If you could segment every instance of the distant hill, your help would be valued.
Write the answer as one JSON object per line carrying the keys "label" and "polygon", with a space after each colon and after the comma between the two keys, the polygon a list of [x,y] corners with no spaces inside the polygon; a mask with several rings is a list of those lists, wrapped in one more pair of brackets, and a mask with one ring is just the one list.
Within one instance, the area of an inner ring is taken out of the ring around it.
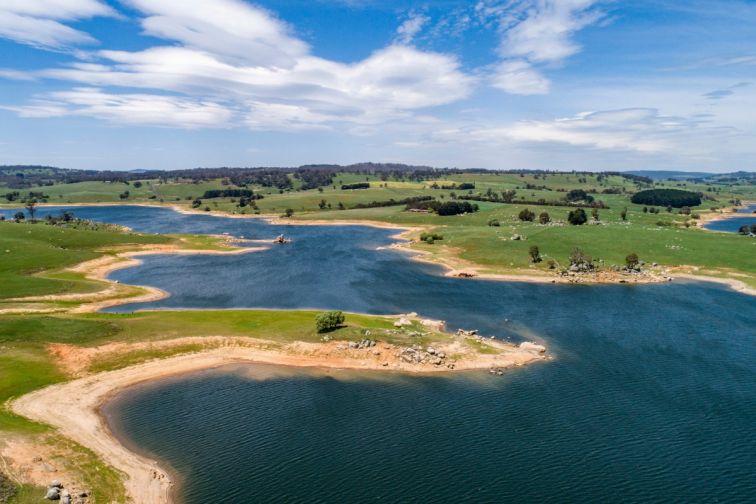
{"label": "distant hill", "polygon": [[686,180],[696,178],[707,178],[716,175],[716,174],[709,172],[693,172],[679,171],[657,170],[638,170],[634,171],[628,171],[622,172],[635,175],[648,177],[654,180],[665,180],[669,179],[678,180]]}
{"label": "distant hill", "polygon": [[629,174],[647,177],[656,180],[694,180],[725,181],[731,181],[745,179],[751,180],[756,179],[756,172],[751,172],[741,171],[730,173],[694,172],[663,170],[638,170],[634,171],[628,171],[622,172]]}

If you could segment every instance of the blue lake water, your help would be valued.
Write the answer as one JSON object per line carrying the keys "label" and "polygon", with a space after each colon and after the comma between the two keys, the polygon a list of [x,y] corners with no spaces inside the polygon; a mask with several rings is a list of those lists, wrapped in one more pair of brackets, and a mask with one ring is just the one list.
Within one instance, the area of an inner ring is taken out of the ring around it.
{"label": "blue lake water", "polygon": [[118,307],[122,312],[145,308],[312,307],[376,313],[415,312],[448,321],[450,328],[478,328],[484,334],[513,339],[543,340],[556,359],[493,377],[483,373],[464,373],[443,377],[376,376],[343,372],[293,372],[261,366],[240,366],[198,373],[129,390],[106,408],[112,424],[127,442],[165,460],[184,477],[179,496],[186,503],[218,502],[752,502],[756,491],[756,299],[714,284],[694,282],[639,286],[576,286],[496,282],[445,278],[435,266],[408,261],[403,253],[375,249],[391,243],[390,231],[365,227],[271,226],[258,220],[180,214],[157,208],[88,207],[75,210],[76,215],[130,226],[137,231],[219,233],[266,240],[284,231],[293,243],[241,256],[149,256],[141,266],[113,273],[122,282],[153,285],[171,292],[171,297],[154,303]]}
{"label": "blue lake water", "polygon": [[723,219],[711,221],[705,224],[704,227],[710,230],[737,233],[740,227],[744,225],[750,226],[756,223],[756,205],[748,205],[738,210],[738,217],[731,217]]}

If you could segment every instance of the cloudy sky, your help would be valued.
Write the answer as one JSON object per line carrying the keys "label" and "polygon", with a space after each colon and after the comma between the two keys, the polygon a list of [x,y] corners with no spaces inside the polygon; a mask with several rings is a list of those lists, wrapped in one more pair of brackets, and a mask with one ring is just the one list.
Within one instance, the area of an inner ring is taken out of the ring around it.
{"label": "cloudy sky", "polygon": [[428,2],[383,0],[0,0],[0,164],[44,164],[80,168],[121,169],[211,166],[289,166],[310,163],[385,161],[461,167],[614,170],[637,169],[677,169],[705,171],[756,170],[756,0],[432,0]]}

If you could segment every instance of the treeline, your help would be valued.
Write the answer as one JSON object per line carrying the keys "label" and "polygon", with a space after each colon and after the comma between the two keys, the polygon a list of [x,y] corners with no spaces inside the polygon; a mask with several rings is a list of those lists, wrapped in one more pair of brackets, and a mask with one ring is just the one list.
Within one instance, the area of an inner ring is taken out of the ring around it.
{"label": "treeline", "polygon": [[448,216],[476,212],[480,209],[477,204],[472,204],[466,201],[454,201],[440,202],[432,198],[431,200],[419,201],[408,203],[405,209],[408,210],[423,210],[435,212],[440,216]]}
{"label": "treeline", "polygon": [[26,202],[32,200],[39,202],[45,202],[49,199],[49,195],[45,195],[43,192],[29,191],[25,196],[18,191],[7,192],[4,196],[8,202],[17,202],[15,201]]}
{"label": "treeline", "polygon": [[[560,175],[566,173],[588,177],[596,175],[600,180],[609,175],[620,176],[640,184],[649,183],[650,179],[627,173],[613,172],[596,173],[572,171],[564,172],[541,170],[512,170],[502,171],[483,169],[435,168],[427,166],[410,165],[395,163],[375,163],[368,162],[348,165],[327,164],[304,165],[297,167],[204,167],[176,170],[141,170],[129,171],[65,169],[56,167],[20,165],[0,166],[0,182],[11,188],[23,188],[48,185],[55,183],[71,183],[91,181],[123,183],[139,180],[153,180],[166,181],[170,179],[196,183],[216,179],[226,179],[241,188],[252,184],[284,190],[294,189],[293,179],[302,180],[302,189],[310,189],[331,185],[336,174],[345,172],[377,177],[383,181],[393,179],[413,181],[417,182],[465,174],[488,174],[501,175],[508,174],[531,175],[545,180],[549,175]],[[462,183],[456,189],[474,189],[474,184]]]}
{"label": "treeline", "polygon": [[209,190],[205,191],[202,197],[204,199],[208,199],[225,197],[244,198],[248,199],[257,197],[262,198],[262,195],[255,195],[252,190],[246,189],[217,189],[215,190]]}
{"label": "treeline", "polygon": [[694,192],[675,189],[651,189],[635,193],[631,198],[632,203],[639,204],[661,206],[670,206],[674,208],[691,207],[701,205],[701,198],[700,194]]}
{"label": "treeline", "polygon": [[516,200],[508,198],[502,198],[496,197],[492,198],[481,195],[459,195],[456,199],[487,202],[520,204],[527,205],[547,206],[568,207],[586,207],[604,209],[610,208],[606,203],[600,200],[582,201],[548,200],[544,199],[532,200]]}
{"label": "treeline", "polygon": [[435,199],[431,196],[416,196],[414,197],[410,197],[399,200],[392,199],[381,201],[375,201],[368,203],[358,203],[351,208],[357,209],[372,208],[393,206],[400,205],[405,205],[409,208],[414,205]]}
{"label": "treeline", "polygon": [[361,182],[363,183],[342,184],[341,186],[341,190],[366,189],[370,188],[370,184],[366,182]]}

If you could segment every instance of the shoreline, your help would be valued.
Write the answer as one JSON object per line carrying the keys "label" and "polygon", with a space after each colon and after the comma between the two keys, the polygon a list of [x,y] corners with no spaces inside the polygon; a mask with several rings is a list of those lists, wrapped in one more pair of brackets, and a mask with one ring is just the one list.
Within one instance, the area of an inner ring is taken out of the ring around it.
{"label": "shoreline", "polygon": [[[706,224],[711,222],[735,218],[752,217],[756,218],[756,212],[750,213],[741,212],[735,207],[730,207],[730,211],[726,212],[718,210],[719,211],[711,211],[701,214],[701,218],[698,220],[697,225],[700,228],[708,231],[721,233],[726,231],[711,230],[705,227]],[[752,201],[743,201],[741,207],[746,207],[755,206],[756,202]]]}
{"label": "shoreline", "polygon": [[[372,358],[365,352],[347,350],[344,355],[319,354],[317,350],[323,343],[299,343],[289,344],[281,349],[270,349],[262,342],[255,346],[228,346],[153,360],[121,369],[98,373],[36,390],[11,401],[8,406],[14,413],[52,426],[62,435],[90,449],[104,461],[127,476],[124,482],[127,492],[135,502],[142,504],[164,504],[176,502],[174,477],[162,467],[161,463],[128,449],[111,430],[101,410],[103,405],[130,386],[198,371],[217,368],[228,364],[253,363],[270,364],[300,368],[343,369],[373,372],[428,373],[448,373],[447,368],[403,363],[398,360],[390,366],[385,366],[382,359]],[[478,354],[472,359],[458,361],[458,371],[491,368],[513,368],[548,359],[545,355],[537,350],[521,348],[507,343],[495,342],[496,346],[510,351],[497,354]],[[59,412],[62,407],[77,414],[63,415]]]}
{"label": "shoreline", "polygon": [[[168,208],[176,212],[188,215],[209,215],[215,217],[223,217],[245,219],[262,219],[273,225],[332,226],[365,226],[398,231],[391,238],[403,241],[384,247],[402,252],[407,253],[409,260],[440,266],[444,269],[443,276],[474,280],[479,279],[484,280],[549,284],[569,284],[594,285],[667,283],[677,277],[696,281],[716,283],[726,286],[737,292],[747,295],[756,296],[756,289],[737,279],[696,274],[693,266],[679,266],[669,267],[664,271],[638,275],[606,271],[585,275],[562,275],[515,270],[501,273],[480,272],[487,267],[474,264],[452,254],[442,258],[430,257],[432,252],[411,248],[413,243],[412,234],[435,227],[424,225],[402,225],[379,221],[342,219],[338,220],[316,219],[308,220],[285,218],[270,214],[231,214],[227,212],[206,212],[171,204],[121,203],[83,203],[66,206],[133,206]],[[101,306],[93,306],[91,311],[136,302],[149,302],[167,298],[169,294],[153,287],[145,286],[136,286],[148,291],[143,300],[129,300]],[[268,247],[259,247],[252,250],[245,248],[233,249],[229,251],[202,251],[180,250],[165,253],[189,254],[196,253],[210,254],[241,253],[261,250]],[[735,212],[718,214],[704,213],[698,226],[707,231],[703,226],[707,222],[721,218],[741,217],[745,214]],[[106,277],[111,272],[124,267],[137,266],[139,262],[116,267],[107,272],[103,278],[96,277],[92,279],[110,282]],[[754,205],[756,202],[746,201],[742,206]],[[133,256],[150,254],[136,251]],[[50,206],[65,206],[67,205],[46,205]]]}
{"label": "shoreline", "polygon": [[[11,298],[6,301],[19,303],[34,302],[84,301],[82,304],[66,311],[70,313],[92,313],[103,309],[126,304],[152,302],[167,298],[171,294],[154,286],[122,284],[108,278],[111,273],[120,269],[138,266],[143,263],[138,257],[153,255],[239,255],[267,250],[269,247],[237,247],[226,250],[190,249],[182,249],[177,245],[143,245],[142,248],[109,254],[65,268],[65,271],[83,273],[86,279],[107,284],[105,288],[94,292],[70,294],[57,294]],[[118,288],[142,290],[142,294],[126,297],[118,297]],[[23,313],[31,311],[27,309],[0,309],[0,314]]]}

